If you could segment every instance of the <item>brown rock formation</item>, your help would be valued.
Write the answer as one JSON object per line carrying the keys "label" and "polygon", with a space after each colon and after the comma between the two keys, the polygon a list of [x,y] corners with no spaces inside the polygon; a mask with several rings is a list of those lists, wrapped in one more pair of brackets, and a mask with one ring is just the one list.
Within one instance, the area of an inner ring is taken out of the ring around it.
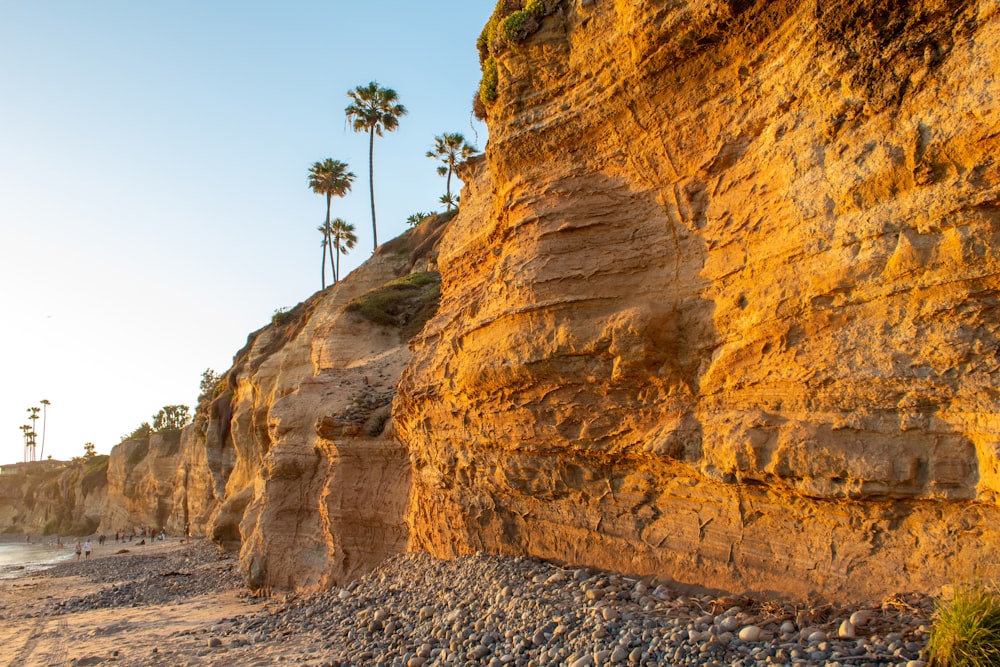
{"label": "brown rock formation", "polygon": [[181,431],[166,431],[124,441],[112,449],[107,472],[108,494],[101,515],[100,531],[110,535],[120,529],[146,528],[167,529],[168,534],[181,535],[189,524],[193,535],[204,534],[209,520],[225,490],[221,472],[213,475],[214,468],[209,462],[213,451],[200,428],[190,426]]}
{"label": "brown rock formation", "polygon": [[49,460],[5,466],[5,474],[0,477],[0,531],[7,533],[81,535],[93,533],[101,519],[101,514],[108,492],[106,476],[108,456],[97,456],[92,459],[67,462]]}
{"label": "brown rock formation", "polygon": [[410,449],[414,475],[409,514],[411,545],[443,557],[476,550],[527,554],[726,587],[843,596],[876,596],[911,587],[930,589],[969,567],[996,564],[1000,449],[998,328],[1000,324],[1000,19],[996,3],[940,0],[919,3],[831,2],[567,2],[526,42],[499,55],[499,99],[489,110],[491,135],[486,161],[471,167],[461,210],[441,244],[442,307],[418,338],[394,408],[399,434]]}
{"label": "brown rock formation", "polygon": [[234,465],[226,483],[225,501],[216,512],[209,530],[216,541],[240,546],[242,564],[248,582],[253,589],[322,588],[362,574],[386,557],[406,549],[407,538],[404,519],[409,484],[409,464],[406,450],[386,427],[396,384],[409,359],[408,338],[436,308],[439,280],[430,257],[447,219],[438,217],[380,248],[371,259],[338,284],[316,295],[252,336],[230,374],[232,414],[226,439],[235,449]]}

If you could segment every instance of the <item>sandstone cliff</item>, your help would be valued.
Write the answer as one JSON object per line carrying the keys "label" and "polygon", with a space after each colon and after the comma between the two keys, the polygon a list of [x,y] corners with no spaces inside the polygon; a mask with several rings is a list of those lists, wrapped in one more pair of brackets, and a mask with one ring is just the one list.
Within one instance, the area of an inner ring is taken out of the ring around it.
{"label": "sandstone cliff", "polygon": [[215,430],[225,437],[209,434],[208,445],[232,446],[236,457],[225,484],[225,499],[212,516],[208,533],[219,543],[239,549],[244,573],[252,589],[322,588],[358,576],[388,556],[403,551],[408,541],[404,518],[409,486],[409,463],[406,447],[393,437],[389,415],[396,384],[409,359],[408,340],[436,309],[440,282],[434,263],[436,243],[451,216],[438,216],[379,248],[370,260],[338,284],[319,293],[287,313],[277,315],[274,323],[253,335],[228,376],[233,393],[228,413]]}
{"label": "sandstone cliff", "polygon": [[[498,73],[487,154],[465,165],[461,214],[432,221],[381,247],[363,267],[251,335],[219,391],[181,434],[160,434],[116,446],[107,465],[106,486],[58,481],[43,494],[70,493],[75,513],[58,515],[109,531],[124,525],[185,526],[239,552],[246,579],[253,589],[322,588],[354,577],[407,547],[446,557],[473,551],[522,554],[731,589],[858,599],[913,589],[930,591],[970,572],[995,570],[1000,521],[1000,414],[998,339],[1000,324],[1000,10],[996,2],[933,0],[923,3],[547,0],[544,18],[527,20],[510,44],[498,37],[487,45]],[[56,510],[13,513],[0,501],[3,525],[45,526]],[[500,15],[524,3],[499,2]]]}
{"label": "sandstone cliff", "polygon": [[212,513],[224,497],[224,473],[210,463],[212,449],[208,446],[203,428],[193,424],[182,431],[166,431],[124,441],[112,449],[107,472],[108,492],[101,514],[100,532],[111,534],[120,529],[146,528],[167,529],[168,534],[181,535],[188,525],[195,536],[204,534]]}
{"label": "sandstone cliff", "polygon": [[83,535],[93,533],[100,521],[103,507],[107,497],[107,456],[98,456],[88,460],[76,460],[72,462],[46,461],[18,464],[16,473],[0,476],[0,532],[9,533]]}
{"label": "sandstone cliff", "polygon": [[550,13],[523,45],[493,44],[499,73],[498,100],[489,107],[490,141],[485,161],[469,167],[461,212],[441,243],[442,307],[416,340],[393,410],[400,436],[411,452],[412,488],[408,518],[411,546],[445,557],[476,550],[526,554],[725,587],[844,596],[877,596],[911,586],[930,590],[957,573],[996,564],[1000,447],[998,352],[1000,259],[1000,19],[996,2],[623,2],[547,2]]}

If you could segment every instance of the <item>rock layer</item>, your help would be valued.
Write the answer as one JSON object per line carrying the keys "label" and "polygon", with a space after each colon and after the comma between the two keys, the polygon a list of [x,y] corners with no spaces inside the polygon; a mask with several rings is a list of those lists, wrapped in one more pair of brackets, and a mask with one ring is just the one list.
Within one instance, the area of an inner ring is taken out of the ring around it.
{"label": "rock layer", "polygon": [[1000,15],[992,2],[564,2],[528,41],[500,54],[499,100],[491,107],[487,159],[469,167],[462,209],[441,244],[442,306],[418,339],[394,409],[399,433],[410,449],[414,472],[409,517],[411,545],[443,557],[479,550],[530,555],[735,588],[836,596],[881,595],[905,586],[932,588],[959,570],[995,564],[1000,461],[997,381],[1000,271],[1000,56]]}

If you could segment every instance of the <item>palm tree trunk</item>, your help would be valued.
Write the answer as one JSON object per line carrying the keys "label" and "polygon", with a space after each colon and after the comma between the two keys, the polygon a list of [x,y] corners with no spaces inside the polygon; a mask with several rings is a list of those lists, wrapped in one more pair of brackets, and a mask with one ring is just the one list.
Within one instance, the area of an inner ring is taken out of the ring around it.
{"label": "palm tree trunk", "polygon": [[336,271],[338,281],[340,278],[340,233],[338,233],[334,244],[337,249],[337,266]]}
{"label": "palm tree trunk", "polygon": [[333,284],[335,285],[340,282],[340,250],[337,251],[337,263],[333,264],[333,252],[334,244],[332,238],[328,244],[330,247],[330,268],[333,269]]}
{"label": "palm tree trunk", "polygon": [[321,289],[325,291],[325,268],[327,252],[327,244],[324,242],[322,246],[323,252],[322,260],[321,281]]}
{"label": "palm tree trunk", "polygon": [[450,181],[452,174],[452,167],[449,162],[446,184],[446,195],[449,203],[448,204],[447,210],[450,211],[452,207],[451,203],[450,190]]}
{"label": "palm tree trunk", "polygon": [[41,461],[44,457],[44,450],[46,429],[47,419],[47,407],[45,403],[42,404],[43,410],[43,427],[42,444],[41,453],[39,459]]}
{"label": "palm tree trunk", "polygon": [[373,126],[370,131],[370,140],[369,159],[371,208],[373,228],[373,240],[374,244],[373,251],[378,247],[377,237],[376,216],[374,193],[373,166],[373,154],[375,131]]}
{"label": "palm tree trunk", "polygon": [[[326,194],[326,215],[324,227],[324,268],[323,266],[324,273],[323,282],[325,290],[325,258],[329,247],[330,239],[329,234],[332,194],[328,192]],[[331,268],[333,268],[333,259],[332,248],[330,252]],[[334,284],[336,281],[336,274],[334,271]]]}

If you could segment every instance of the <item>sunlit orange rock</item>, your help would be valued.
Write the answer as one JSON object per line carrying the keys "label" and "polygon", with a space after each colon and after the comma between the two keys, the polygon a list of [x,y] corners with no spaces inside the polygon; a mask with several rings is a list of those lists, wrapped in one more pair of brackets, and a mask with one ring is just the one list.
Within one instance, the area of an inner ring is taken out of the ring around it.
{"label": "sunlit orange rock", "polygon": [[485,159],[467,166],[461,211],[441,242],[442,307],[417,338],[393,408],[396,427],[413,463],[408,521],[411,547],[448,557],[473,551],[525,554],[723,587],[839,597],[876,596],[910,588],[930,590],[960,573],[995,566],[1000,484],[1000,345],[1000,17],[995,3],[935,1],[915,5],[866,2],[564,2],[524,44],[508,47],[499,58],[499,100],[489,108],[490,140]]}

